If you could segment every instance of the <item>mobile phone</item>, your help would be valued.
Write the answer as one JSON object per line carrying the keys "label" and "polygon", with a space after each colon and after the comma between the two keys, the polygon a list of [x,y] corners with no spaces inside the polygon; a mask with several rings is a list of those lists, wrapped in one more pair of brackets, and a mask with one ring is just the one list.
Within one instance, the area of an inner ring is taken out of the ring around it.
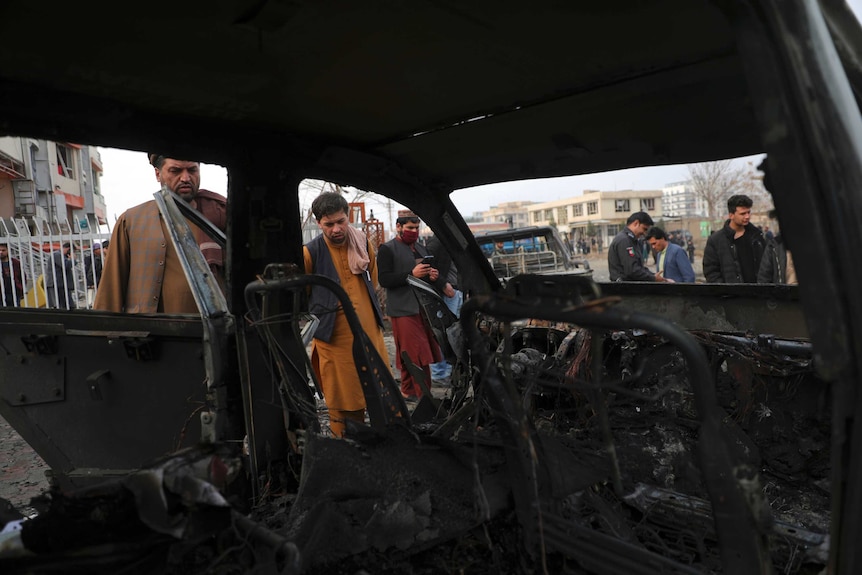
{"label": "mobile phone", "polygon": [[424,264],[432,265],[434,260],[434,255],[427,255],[422,257],[421,263]]}

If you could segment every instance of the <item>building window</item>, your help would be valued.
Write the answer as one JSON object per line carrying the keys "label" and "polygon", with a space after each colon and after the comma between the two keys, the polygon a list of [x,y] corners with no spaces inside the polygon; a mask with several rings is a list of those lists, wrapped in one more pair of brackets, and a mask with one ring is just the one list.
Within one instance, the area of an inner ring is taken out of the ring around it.
{"label": "building window", "polygon": [[578,217],[583,216],[583,205],[584,204],[581,203],[573,205],[573,209],[574,217]]}
{"label": "building window", "polygon": [[57,156],[57,166],[58,174],[71,179],[75,179],[75,174],[74,170],[75,162],[74,149],[61,144],[56,144]]}
{"label": "building window", "polygon": [[541,215],[539,211],[535,211],[534,213],[533,211],[533,222],[535,223],[539,223],[541,219]]}
{"label": "building window", "polygon": [[630,212],[630,201],[627,199],[616,199],[615,202],[615,212],[619,213],[622,212],[626,213]]}
{"label": "building window", "polygon": [[590,215],[596,215],[598,212],[598,204],[596,201],[592,201],[587,203],[587,214]]}
{"label": "building window", "polygon": [[645,198],[640,200],[640,206],[641,211],[647,211],[647,212],[655,210],[655,198]]}
{"label": "building window", "polygon": [[566,224],[568,221],[567,207],[557,207],[557,217],[556,224]]}
{"label": "building window", "polygon": [[97,195],[101,196],[100,182],[99,173],[95,168],[91,168],[91,181],[94,193]]}
{"label": "building window", "polygon": [[607,227],[607,233],[608,237],[617,235],[621,230],[622,226],[618,225],[610,224]]}

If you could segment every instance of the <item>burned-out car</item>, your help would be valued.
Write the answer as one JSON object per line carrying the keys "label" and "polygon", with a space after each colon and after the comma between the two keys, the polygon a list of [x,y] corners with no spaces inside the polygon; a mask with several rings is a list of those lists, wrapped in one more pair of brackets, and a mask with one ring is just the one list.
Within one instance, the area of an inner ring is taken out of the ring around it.
{"label": "burned-out car", "polygon": [[[271,573],[444,572],[691,573],[859,573],[862,487],[861,308],[853,292],[862,208],[862,130],[858,101],[862,84],[862,31],[846,4],[838,0],[749,1],[380,3],[251,1],[132,4],[81,4],[7,2],[0,10],[4,47],[0,52],[0,133],[165,152],[227,166],[230,176],[226,286],[215,286],[176,201],[160,193],[159,207],[194,291],[200,315],[134,315],[81,311],[0,309],[0,412],[51,466],[56,485],[0,550],[2,572]],[[490,183],[735,157],[766,152],[763,169],[800,276],[800,286],[599,284],[582,275],[520,275],[502,285],[449,197],[452,191]],[[302,272],[299,185],[310,177],[382,193],[419,214],[452,255],[472,291],[449,341],[455,370],[450,389],[420,422],[404,402],[384,361],[355,329],[354,361],[362,379],[369,424],[351,426],[344,441],[322,434],[301,333],[308,285],[325,285],[353,312],[338,286]]]}

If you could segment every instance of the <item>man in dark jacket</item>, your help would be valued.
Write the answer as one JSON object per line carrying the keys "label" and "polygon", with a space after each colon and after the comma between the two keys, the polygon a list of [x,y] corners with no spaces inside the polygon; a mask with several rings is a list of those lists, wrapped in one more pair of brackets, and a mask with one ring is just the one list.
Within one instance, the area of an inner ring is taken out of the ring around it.
{"label": "man in dark jacket", "polygon": [[65,242],[60,248],[51,253],[48,266],[44,274],[44,284],[47,297],[47,304],[49,308],[76,309],[75,296],[75,282],[72,246],[71,242]]}
{"label": "man in dark jacket", "polygon": [[[785,284],[794,285],[798,284],[795,268],[791,253],[781,233],[770,236],[764,231],[766,243],[758,274],[758,283]],[[777,220],[776,210],[771,210],[768,215],[771,220]],[[767,225],[764,230],[769,230]]]}
{"label": "man in dark jacket", "polygon": [[733,195],[728,200],[728,217],[722,229],[715,232],[708,238],[703,257],[703,270],[706,281],[710,283],[756,283],[765,244],[763,236],[759,229],[750,223],[751,209],[754,202],[746,195]]}
{"label": "man in dark jacket", "polygon": [[795,269],[792,274],[793,277],[788,277],[788,267],[793,268],[791,253],[787,250],[781,234],[773,236],[773,239],[767,240],[758,274],[758,283],[785,284],[796,284]]}
{"label": "man in dark jacket", "polygon": [[423,319],[418,301],[406,279],[409,275],[433,284],[442,294],[445,288],[446,278],[440,276],[439,271],[423,259],[429,251],[417,241],[419,237],[420,218],[409,210],[399,210],[396,226],[396,237],[380,246],[377,256],[379,284],[387,290],[386,312],[391,322],[396,354],[396,367],[400,370],[402,395],[409,400],[416,400],[423,394],[419,384],[401,361],[402,352],[406,352],[411,361],[422,369],[426,381],[431,382],[430,365],[441,360],[442,356],[432,330]]}
{"label": "man in dark jacket", "polygon": [[[758,283],[785,284],[798,285],[794,262],[786,241],[780,233],[770,236],[764,231],[766,243],[758,274]],[[771,210],[768,215],[771,220],[777,220],[776,210]],[[768,226],[764,226],[765,230],[769,230]]]}
{"label": "man in dark jacket", "polygon": [[2,283],[2,290],[0,290],[0,305],[10,307],[17,307],[18,303],[24,296],[24,288],[23,277],[20,260],[9,256],[8,251],[8,246],[5,244],[0,244],[0,283]]}
{"label": "man in dark jacket", "polygon": [[610,277],[610,281],[665,281],[661,274],[654,274],[645,267],[641,247],[638,240],[643,237],[649,227],[653,225],[653,219],[645,212],[636,212],[629,217],[625,228],[614,237],[608,251],[608,265]]}
{"label": "man in dark jacket", "polygon": [[688,237],[686,241],[686,249],[688,253],[689,262],[693,264],[694,262],[695,246],[692,238]]}
{"label": "man in dark jacket", "polygon": [[[91,253],[85,254],[85,278],[87,287],[97,288],[101,279],[103,267],[103,257],[107,254],[103,252],[103,245],[97,242],[92,245]],[[104,247],[107,248],[109,242],[105,241]]]}

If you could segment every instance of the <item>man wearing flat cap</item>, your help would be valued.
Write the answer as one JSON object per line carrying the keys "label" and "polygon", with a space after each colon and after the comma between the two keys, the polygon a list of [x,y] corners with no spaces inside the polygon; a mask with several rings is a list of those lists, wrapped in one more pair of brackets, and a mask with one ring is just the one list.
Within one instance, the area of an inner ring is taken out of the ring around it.
{"label": "man wearing flat cap", "polygon": [[[115,225],[110,242],[112,254],[105,261],[101,284],[97,292],[94,309],[131,313],[199,313],[197,306],[155,201],[154,199],[123,212]],[[200,188],[200,171],[198,162],[172,158],[157,154],[150,154],[149,159],[154,168],[156,179],[186,202],[222,231],[226,228],[226,197]],[[194,223],[187,221],[208,264],[217,278],[223,279],[224,258],[222,248]]]}
{"label": "man wearing flat cap", "polygon": [[423,263],[423,257],[431,253],[418,242],[420,223],[419,216],[408,210],[400,210],[396,222],[396,237],[380,246],[377,258],[378,278],[380,285],[387,290],[386,310],[391,322],[396,351],[396,365],[400,370],[402,395],[409,400],[417,400],[422,394],[421,388],[401,361],[402,351],[406,351],[411,361],[424,371],[426,382],[431,382],[430,364],[441,361],[442,355],[432,331],[424,320],[417,300],[407,280],[409,275],[433,284],[441,292],[445,289],[446,280],[431,264]]}

